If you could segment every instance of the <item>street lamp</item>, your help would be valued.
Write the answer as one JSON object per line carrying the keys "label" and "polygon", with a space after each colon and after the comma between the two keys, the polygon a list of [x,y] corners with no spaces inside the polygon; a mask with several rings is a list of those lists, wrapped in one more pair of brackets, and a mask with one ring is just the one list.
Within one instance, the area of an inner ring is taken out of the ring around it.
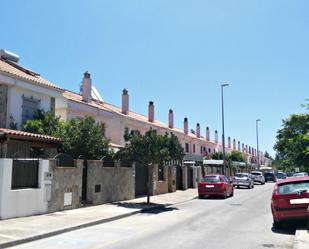
{"label": "street lamp", "polygon": [[222,113],[222,142],[223,150],[222,148],[223,157],[223,161],[222,174],[225,175],[225,141],[224,124],[224,105],[223,92],[223,88],[227,86],[229,86],[229,84],[221,84],[221,97]]}
{"label": "street lamp", "polygon": [[260,166],[259,153],[259,146],[258,131],[258,122],[262,120],[261,119],[257,119],[256,122],[256,132],[257,146],[257,162],[258,170],[260,170]]}

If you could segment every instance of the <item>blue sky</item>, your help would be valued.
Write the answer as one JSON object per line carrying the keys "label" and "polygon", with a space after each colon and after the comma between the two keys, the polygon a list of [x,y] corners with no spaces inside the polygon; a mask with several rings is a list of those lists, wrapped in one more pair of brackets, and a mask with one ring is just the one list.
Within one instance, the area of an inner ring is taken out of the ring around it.
{"label": "blue sky", "polygon": [[93,82],[106,102],[121,106],[121,89],[128,88],[130,96],[130,110],[146,114],[149,99],[154,101],[156,110],[155,115],[156,119],[167,122],[168,109],[173,108],[175,115],[175,126],[183,127],[183,117],[188,116],[190,128],[195,128],[196,121],[201,123],[202,134],[204,134],[206,125],[210,126],[212,138],[215,128],[221,133],[220,84],[229,82],[229,87],[225,89],[225,134],[256,148],[255,120],[260,117],[260,149],[269,151],[274,156],[273,147],[277,130],[281,127],[281,120],[290,114],[306,111],[299,106],[309,97],[309,1],[259,0],[218,1],[194,0],[190,1],[172,0],[122,1],[118,0],[56,1],[35,1],[1,0],[1,11],[0,20],[1,26],[0,47],[16,53],[21,57],[20,63],[65,88],[77,91],[84,71],[88,70],[92,74]]}

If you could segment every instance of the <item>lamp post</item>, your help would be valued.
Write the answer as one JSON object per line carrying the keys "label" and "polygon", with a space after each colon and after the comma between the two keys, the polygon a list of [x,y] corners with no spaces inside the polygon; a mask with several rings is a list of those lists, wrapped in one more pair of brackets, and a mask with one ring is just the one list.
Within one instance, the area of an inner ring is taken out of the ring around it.
{"label": "lamp post", "polygon": [[257,119],[256,122],[256,132],[257,146],[257,162],[258,170],[260,170],[260,166],[259,153],[259,146],[258,131],[258,122],[262,120],[261,119]]}
{"label": "lamp post", "polygon": [[225,87],[230,85],[228,84],[221,84],[221,97],[222,113],[222,145],[223,161],[222,174],[225,175],[225,141],[224,124],[224,106],[223,89]]}

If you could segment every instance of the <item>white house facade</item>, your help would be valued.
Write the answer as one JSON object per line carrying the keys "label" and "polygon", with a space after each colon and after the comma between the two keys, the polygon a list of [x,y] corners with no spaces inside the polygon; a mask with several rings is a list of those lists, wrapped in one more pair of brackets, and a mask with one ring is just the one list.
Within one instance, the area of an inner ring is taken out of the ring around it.
{"label": "white house facade", "polygon": [[9,128],[15,126],[18,128],[29,119],[31,119],[36,111],[42,109],[46,111],[55,111],[55,102],[64,97],[62,95],[63,91],[60,87],[44,79],[37,73],[31,71],[21,66],[18,62],[19,58],[11,58],[9,53],[4,50],[0,50],[0,128]]}

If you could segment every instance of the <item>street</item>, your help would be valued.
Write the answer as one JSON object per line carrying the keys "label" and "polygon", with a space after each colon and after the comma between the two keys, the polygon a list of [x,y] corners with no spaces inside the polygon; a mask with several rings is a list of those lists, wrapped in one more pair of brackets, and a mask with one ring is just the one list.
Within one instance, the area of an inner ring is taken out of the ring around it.
{"label": "street", "polygon": [[277,231],[272,231],[272,217],[270,209],[270,202],[271,194],[274,184],[272,183],[267,183],[264,185],[255,185],[255,189],[235,189],[234,197],[225,200],[217,198],[197,199],[190,201],[158,211],[153,211],[133,216],[119,220],[63,234],[49,238],[13,247],[15,249],[43,249],[58,248],[68,249],[97,248],[113,248],[117,249],[130,248],[134,249],[143,248],[151,249],[158,248],[215,248],[226,249],[285,248],[292,248],[294,232],[289,230]]}

